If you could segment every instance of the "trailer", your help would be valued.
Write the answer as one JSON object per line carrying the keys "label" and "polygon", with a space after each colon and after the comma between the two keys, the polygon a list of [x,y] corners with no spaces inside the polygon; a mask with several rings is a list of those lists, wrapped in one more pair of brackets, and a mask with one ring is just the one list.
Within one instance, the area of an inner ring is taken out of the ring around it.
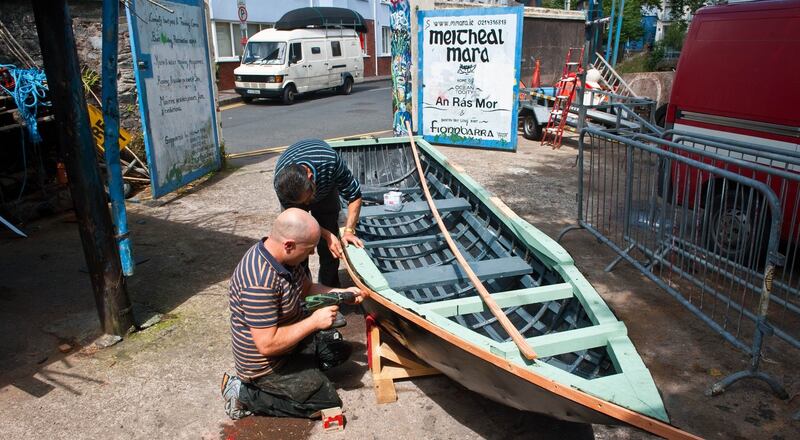
{"label": "trailer", "polygon": [[[653,122],[655,102],[646,98],[634,97],[620,95],[595,89],[585,89],[583,95],[583,106],[579,98],[569,106],[566,124],[574,129],[589,127],[603,129],[623,129],[627,131],[640,132],[646,128],[644,122]],[[556,87],[538,87],[536,88],[520,88],[518,111],[519,122],[524,138],[531,140],[541,140],[543,131],[547,124],[555,99]],[[585,113],[584,123],[579,127],[579,115],[582,109]],[[620,110],[621,106],[627,107],[630,111]],[[635,118],[634,113],[640,116]]]}

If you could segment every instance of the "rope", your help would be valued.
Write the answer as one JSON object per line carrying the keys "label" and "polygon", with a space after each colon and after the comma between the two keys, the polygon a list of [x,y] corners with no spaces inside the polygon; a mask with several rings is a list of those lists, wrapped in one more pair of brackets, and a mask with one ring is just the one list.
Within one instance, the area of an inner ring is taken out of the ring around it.
{"label": "rope", "polygon": [[30,138],[33,143],[39,143],[42,139],[38,131],[37,124],[37,113],[39,105],[46,106],[51,105],[44,101],[45,96],[48,89],[46,83],[46,76],[43,70],[37,68],[23,69],[19,69],[12,65],[0,65],[0,69],[6,69],[14,82],[14,89],[10,90],[0,83],[0,88],[8,94],[13,97],[19,112],[27,127]]}
{"label": "rope", "polygon": [[20,126],[20,142],[22,155],[23,167],[23,179],[21,187],[16,201],[19,202],[23,196],[24,192],[27,182],[27,177],[28,171],[25,142],[25,137]]}

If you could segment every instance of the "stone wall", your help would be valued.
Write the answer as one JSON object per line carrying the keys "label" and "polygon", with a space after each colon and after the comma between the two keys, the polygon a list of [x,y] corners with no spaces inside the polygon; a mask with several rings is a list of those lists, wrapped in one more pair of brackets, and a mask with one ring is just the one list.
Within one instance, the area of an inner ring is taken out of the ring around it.
{"label": "stone wall", "polygon": [[624,74],[623,78],[630,86],[637,95],[655,100],[658,107],[669,102],[674,75],[674,72],[640,72],[636,73]]}
{"label": "stone wall", "polygon": [[[101,98],[101,83],[100,79],[101,69],[102,33],[102,1],[72,0],[69,2],[78,54],[82,68],[88,73],[83,76],[96,76],[98,83],[92,87],[95,96]],[[135,135],[141,133],[141,126],[128,32],[128,27],[122,7],[119,28],[119,63],[118,84],[121,125]],[[27,0],[1,0],[0,5],[0,19],[17,41],[41,68],[43,66],[31,1]],[[23,65],[10,54],[4,44],[0,43],[0,64]],[[87,102],[99,107],[99,103],[88,93]]]}

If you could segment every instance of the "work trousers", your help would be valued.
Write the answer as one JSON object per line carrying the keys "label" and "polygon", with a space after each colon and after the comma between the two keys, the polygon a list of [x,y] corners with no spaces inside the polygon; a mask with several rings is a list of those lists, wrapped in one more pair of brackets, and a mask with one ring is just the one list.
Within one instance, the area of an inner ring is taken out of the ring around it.
{"label": "work trousers", "polygon": [[[338,219],[341,208],[342,210],[338,191],[334,190],[327,196],[318,202],[307,205],[296,207],[310,212],[317,221],[321,227],[333,233],[335,237],[338,237]],[[318,283],[331,287],[342,287],[338,276],[339,260],[333,257],[325,240],[321,238],[317,246],[317,253],[319,257],[320,265],[318,276]],[[308,259],[302,263],[308,268]]]}
{"label": "work trousers", "polygon": [[342,402],[333,385],[317,365],[315,335],[312,334],[302,342],[281,367],[267,375],[247,381],[243,380],[238,399],[249,410],[257,414],[278,417],[317,418],[320,410],[342,406]]}

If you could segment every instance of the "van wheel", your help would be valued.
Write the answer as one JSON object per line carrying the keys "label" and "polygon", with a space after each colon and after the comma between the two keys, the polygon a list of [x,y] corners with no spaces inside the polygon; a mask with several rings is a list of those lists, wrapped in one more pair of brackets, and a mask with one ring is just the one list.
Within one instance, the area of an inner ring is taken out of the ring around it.
{"label": "van wheel", "polygon": [[338,92],[343,95],[348,95],[352,92],[353,82],[352,78],[350,77],[346,77],[343,84],[339,87],[338,88]]}
{"label": "van wheel", "polygon": [[735,186],[726,190],[724,194],[715,194],[708,217],[706,229],[707,233],[706,248],[713,253],[747,267],[756,268],[763,267],[768,247],[771,214],[765,205],[763,198],[760,194],[750,194],[750,190],[744,187]]}
{"label": "van wheel", "polygon": [[286,105],[290,105],[294,103],[297,92],[294,86],[290,84],[284,87],[282,95],[282,103]]}
{"label": "van wheel", "polygon": [[656,111],[654,115],[655,122],[657,126],[664,128],[666,127],[666,118],[668,103],[666,103],[659,107]]}
{"label": "van wheel", "polygon": [[523,135],[526,139],[531,140],[541,140],[541,126],[538,125],[536,119],[532,113],[527,113],[523,115]]}

